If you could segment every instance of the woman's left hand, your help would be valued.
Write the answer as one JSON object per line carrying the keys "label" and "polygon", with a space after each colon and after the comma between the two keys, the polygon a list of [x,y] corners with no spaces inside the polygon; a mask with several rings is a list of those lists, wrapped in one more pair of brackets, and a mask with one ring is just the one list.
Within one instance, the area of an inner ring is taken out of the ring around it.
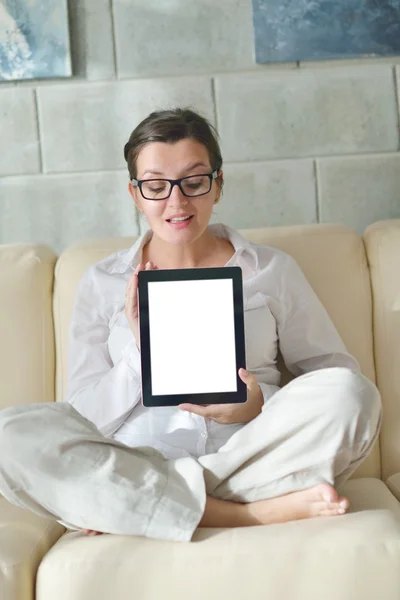
{"label": "woman's left hand", "polygon": [[244,423],[248,423],[260,414],[264,403],[261,389],[257,383],[254,375],[241,367],[239,371],[239,377],[247,385],[247,401],[243,403],[206,405],[199,405],[186,403],[179,405],[179,408],[223,424]]}

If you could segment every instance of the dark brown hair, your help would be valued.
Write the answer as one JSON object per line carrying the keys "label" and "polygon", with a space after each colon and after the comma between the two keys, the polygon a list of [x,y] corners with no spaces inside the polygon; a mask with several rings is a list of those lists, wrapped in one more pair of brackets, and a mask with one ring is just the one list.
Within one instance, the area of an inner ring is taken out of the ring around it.
{"label": "dark brown hair", "polygon": [[137,177],[136,164],[137,158],[142,147],[148,143],[155,142],[173,143],[187,138],[196,140],[204,145],[207,149],[212,170],[219,170],[222,166],[222,158],[218,140],[218,135],[212,124],[205,118],[193,110],[186,108],[177,108],[153,112],[141,122],[134,130],[124,148],[124,157],[128,164],[128,169],[131,177]]}

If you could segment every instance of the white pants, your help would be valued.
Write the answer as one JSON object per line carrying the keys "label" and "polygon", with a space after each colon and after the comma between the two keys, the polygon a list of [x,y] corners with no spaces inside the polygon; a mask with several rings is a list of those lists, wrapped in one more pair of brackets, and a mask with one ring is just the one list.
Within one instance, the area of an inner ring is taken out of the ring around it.
{"label": "white pants", "polygon": [[378,435],[381,421],[381,406],[379,392],[367,378],[344,368],[333,368],[316,371],[299,377],[280,390],[266,403],[261,414],[233,435],[218,452],[197,458],[188,457],[169,460],[152,448],[131,448],[104,436],[72,407],[65,403],[45,403],[7,408],[0,412],[0,492],[11,502],[45,517],[53,518],[72,528],[86,528],[114,534],[131,534],[169,540],[189,541],[204,512],[206,495],[245,503],[273,497],[308,488],[322,482],[327,482],[337,487],[346,480],[369,453]]}

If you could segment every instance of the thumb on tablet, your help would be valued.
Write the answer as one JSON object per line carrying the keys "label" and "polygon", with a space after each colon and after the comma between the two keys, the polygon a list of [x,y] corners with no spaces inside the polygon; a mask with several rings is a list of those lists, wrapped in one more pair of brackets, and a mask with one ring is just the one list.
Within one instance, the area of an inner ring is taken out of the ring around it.
{"label": "thumb on tablet", "polygon": [[255,376],[244,368],[240,368],[242,369],[239,369],[239,375],[240,379],[244,382],[249,390],[255,388],[253,387],[258,386]]}

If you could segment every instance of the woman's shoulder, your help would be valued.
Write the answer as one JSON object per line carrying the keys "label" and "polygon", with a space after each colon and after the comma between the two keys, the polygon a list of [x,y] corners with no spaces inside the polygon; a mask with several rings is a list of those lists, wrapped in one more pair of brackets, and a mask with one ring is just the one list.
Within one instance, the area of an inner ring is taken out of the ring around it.
{"label": "woman's shoulder", "polygon": [[263,242],[253,241],[253,240],[261,237],[260,233],[255,230],[240,230],[234,229],[226,225],[220,225],[225,231],[227,236],[236,248],[246,250],[256,258],[258,266],[261,269],[273,266],[284,268],[288,268],[293,265],[297,264],[294,258],[289,254],[281,249]]}
{"label": "woman's shoulder", "polygon": [[140,244],[140,240],[137,240],[133,245],[127,248],[119,250],[113,253],[108,255],[89,266],[84,273],[84,278],[98,278],[109,277],[126,279],[126,276],[132,273],[137,250]]}
{"label": "woman's shoulder", "polygon": [[128,248],[113,253],[105,257],[92,265],[93,270],[99,273],[103,273],[109,275],[122,274],[132,270],[132,248]]}
{"label": "woman's shoulder", "polygon": [[126,286],[132,272],[133,272],[129,263],[129,249],[112,253],[90,265],[84,272],[78,285],[76,296],[76,305],[85,307],[89,305],[96,306],[99,314],[103,314],[107,319],[111,318],[117,309],[121,309],[124,303]]}
{"label": "woman's shoulder", "polygon": [[82,276],[79,283],[78,292],[81,295],[89,295],[98,299],[101,297],[102,301],[113,302],[123,296],[126,285],[133,272],[132,263],[132,246],[131,248],[120,250],[108,255],[87,267]]}
{"label": "woman's shoulder", "polygon": [[260,270],[269,268],[273,268],[281,272],[289,272],[300,268],[295,258],[288,253],[278,248],[264,244],[255,243],[254,246],[258,259],[258,263]]}
{"label": "woman's shoulder", "polygon": [[251,246],[255,251],[261,263],[268,262],[274,260],[280,263],[290,262],[294,260],[288,253],[274,246],[265,243],[251,242]]}

